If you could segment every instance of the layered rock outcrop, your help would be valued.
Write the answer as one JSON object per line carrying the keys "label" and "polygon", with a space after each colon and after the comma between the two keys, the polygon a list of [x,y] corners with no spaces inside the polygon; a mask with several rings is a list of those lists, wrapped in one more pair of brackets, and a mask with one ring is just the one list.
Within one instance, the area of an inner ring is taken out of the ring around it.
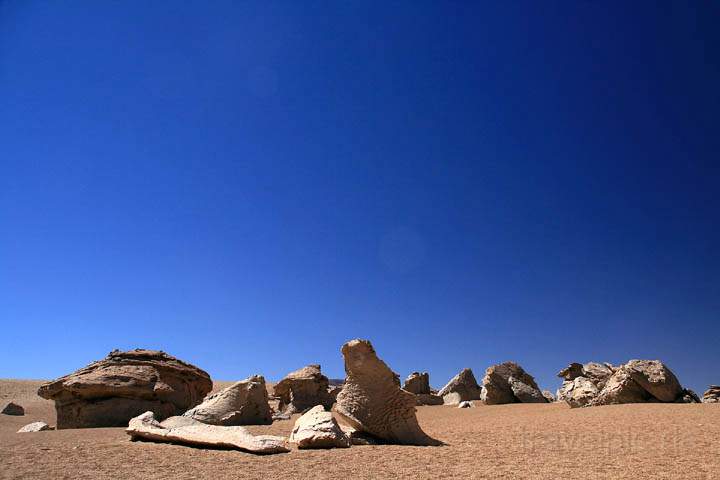
{"label": "layered rock outcrop", "polygon": [[702,400],[702,403],[720,403],[720,385],[710,385],[707,391],[704,392]]}
{"label": "layered rock outcrop", "polygon": [[73,428],[126,426],[129,420],[146,411],[152,411],[159,420],[181,414],[199,403],[212,388],[212,381],[207,373],[164,352],[139,349],[125,352],[113,351],[105,359],[95,362],[75,372],[40,386],[38,396],[55,401],[58,429]]}

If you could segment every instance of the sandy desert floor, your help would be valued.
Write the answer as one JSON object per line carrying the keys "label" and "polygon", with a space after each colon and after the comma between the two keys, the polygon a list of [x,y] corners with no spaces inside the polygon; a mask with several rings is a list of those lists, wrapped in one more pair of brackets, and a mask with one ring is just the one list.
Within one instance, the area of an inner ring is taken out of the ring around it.
{"label": "sandy desert floor", "polygon": [[[95,479],[104,478],[169,479],[173,478],[254,479],[283,478],[321,479],[450,478],[527,479],[573,478],[586,479],[720,479],[720,405],[641,404],[572,409],[562,404],[484,406],[468,409],[439,406],[418,408],[419,422],[426,432],[448,444],[442,447],[366,446],[329,450],[293,450],[285,455],[257,456],[237,451],[209,450],[172,445],[130,441],[122,428],[105,428],[17,434],[19,427],[40,419],[52,425],[55,419],[53,404],[34,395],[40,381],[0,380],[0,404],[13,399],[27,409],[24,417],[0,416],[0,478],[27,479]],[[289,435],[294,419],[268,425],[248,427],[252,432]]]}

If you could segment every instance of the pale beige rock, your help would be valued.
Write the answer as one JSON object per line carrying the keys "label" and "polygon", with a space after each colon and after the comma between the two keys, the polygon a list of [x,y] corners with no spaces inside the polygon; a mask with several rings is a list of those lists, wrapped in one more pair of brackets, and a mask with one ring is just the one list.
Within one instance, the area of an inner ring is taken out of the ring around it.
{"label": "pale beige rock", "polygon": [[556,397],[548,390],[544,390],[543,389],[542,394],[549,403],[552,403],[556,401]]}
{"label": "pale beige rock", "polygon": [[39,432],[43,431],[52,430],[52,428],[47,423],[40,421],[34,422],[24,426],[16,433],[26,433]]}
{"label": "pale beige rock", "polygon": [[206,372],[163,352],[137,349],[125,352],[113,351],[104,359],[93,363],[75,372],[40,386],[38,396],[55,401],[58,429],[69,428],[126,426],[130,419],[146,411],[152,411],[161,419],[180,414],[201,402],[204,396],[212,390],[212,382]]}
{"label": "pale beige rock", "polygon": [[175,443],[202,447],[225,448],[233,448],[252,453],[265,454],[288,452],[285,438],[281,437],[265,435],[253,436],[242,426],[220,426],[205,424],[187,417],[175,417],[168,419],[161,424],[154,417],[153,412],[146,412],[130,420],[126,432],[134,440],[140,439],[158,442]]}
{"label": "pale beige rock", "polygon": [[321,405],[329,410],[336,399],[329,393],[329,379],[321,373],[320,365],[313,364],[290,373],[273,387],[273,392],[280,400],[278,408],[279,412],[290,415],[296,413],[302,413],[317,405]]}
{"label": "pale beige rock", "polygon": [[297,443],[299,449],[322,448],[346,448],[351,446],[350,438],[343,432],[334,418],[331,412],[326,411],[321,404],[309,410],[296,420],[293,430],[290,436],[290,442]]}
{"label": "pale beige rock", "polygon": [[437,394],[443,398],[445,404],[449,405],[458,404],[463,401],[478,400],[481,396],[481,389],[477,382],[471,369],[465,368],[449,381]]}
{"label": "pale beige rock", "polygon": [[580,376],[575,378],[563,385],[563,393],[562,398],[570,407],[575,408],[587,406],[598,396],[599,392],[594,383],[588,378]]}
{"label": "pale beige rock", "polygon": [[344,421],[358,431],[367,433],[389,443],[416,445],[440,445],[440,442],[430,437],[420,428],[416,416],[416,401],[414,395],[401,389],[396,382],[394,374],[383,361],[378,358],[370,342],[366,340],[353,340],[343,345],[342,349],[347,377],[342,390],[338,395],[335,410]]}
{"label": "pale beige rock", "polygon": [[259,375],[255,375],[238,382],[205,398],[201,404],[187,411],[183,415],[207,424],[230,426],[241,425],[266,425],[272,423],[272,413],[269,405],[265,378]]}
{"label": "pale beige rock", "polygon": [[629,373],[633,380],[651,395],[658,400],[662,402],[674,402],[677,398],[681,396],[683,390],[677,378],[667,366],[658,360],[632,360],[623,366]]}

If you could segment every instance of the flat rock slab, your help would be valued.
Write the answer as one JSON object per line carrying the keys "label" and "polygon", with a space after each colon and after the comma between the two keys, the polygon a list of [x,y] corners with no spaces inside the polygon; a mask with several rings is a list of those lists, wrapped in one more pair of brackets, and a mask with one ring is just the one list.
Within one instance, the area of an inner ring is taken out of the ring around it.
{"label": "flat rock slab", "polygon": [[269,454],[289,452],[285,438],[276,436],[263,435],[253,436],[242,426],[220,426],[204,424],[187,417],[171,417],[161,424],[154,417],[153,412],[146,412],[130,420],[126,432],[133,440],[140,439],[168,443],[174,443],[205,447],[236,449],[255,454]]}
{"label": "flat rock slab", "polygon": [[16,433],[30,433],[50,430],[54,429],[46,423],[41,421],[37,421],[39,422],[34,422],[24,426]]}

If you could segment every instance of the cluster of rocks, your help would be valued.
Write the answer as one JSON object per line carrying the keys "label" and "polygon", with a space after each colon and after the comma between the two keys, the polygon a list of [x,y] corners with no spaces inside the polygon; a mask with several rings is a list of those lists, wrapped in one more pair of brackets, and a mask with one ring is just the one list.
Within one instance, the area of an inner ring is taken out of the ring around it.
{"label": "cluster of rocks", "polygon": [[[399,375],[383,363],[368,340],[353,340],[342,345],[346,379],[329,381],[318,365],[310,365],[290,373],[273,387],[277,410],[273,412],[264,376],[254,375],[211,394],[212,383],[207,372],[162,352],[147,350],[113,351],[107,357],[73,373],[42,385],[37,392],[41,397],[54,400],[57,413],[57,429],[124,425],[132,439],[238,449],[253,453],[279,453],[288,451],[287,442],[296,443],[298,448],[347,448],[354,444],[375,444],[386,443],[429,446],[443,444],[421,430],[416,417],[416,405],[456,405],[460,408],[471,408],[478,399],[487,405],[518,403],[548,403],[556,400],[550,392],[540,390],[533,377],[515,362],[507,362],[488,367],[480,386],[470,368],[463,369],[439,391],[432,390],[428,372],[413,372],[405,380],[401,389]],[[681,386],[674,374],[660,361],[632,360],[618,367],[602,363],[571,364],[557,374],[565,381],[557,393],[557,400],[566,402],[572,407],[643,402],[699,402],[697,395]],[[252,435],[244,425],[265,425],[297,413],[303,414],[296,420],[290,438],[265,435]],[[720,403],[720,386],[713,385],[703,396],[704,403]],[[54,428],[43,422],[35,422],[22,428],[19,432],[36,432]],[[5,415],[23,415],[22,406],[10,402],[1,412]]]}
{"label": "cluster of rocks", "polygon": [[700,401],[696,394],[690,390],[682,388],[677,378],[665,364],[656,360],[632,360],[625,364],[615,367],[607,363],[602,364],[593,362],[585,364],[573,363],[559,372],[558,376],[565,381],[557,393],[558,400],[564,401],[573,408],[578,407],[615,404],[654,402],[696,403]]}

